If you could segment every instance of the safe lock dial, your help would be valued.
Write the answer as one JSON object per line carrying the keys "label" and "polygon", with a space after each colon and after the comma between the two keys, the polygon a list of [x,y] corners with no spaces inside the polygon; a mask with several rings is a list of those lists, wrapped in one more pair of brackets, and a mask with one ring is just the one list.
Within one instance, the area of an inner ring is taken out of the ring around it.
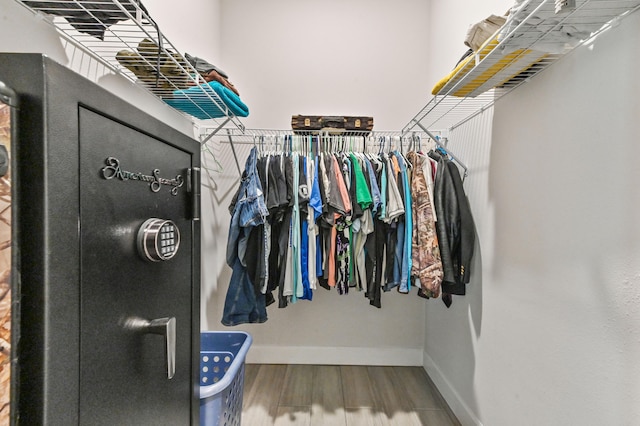
{"label": "safe lock dial", "polygon": [[180,241],[180,235],[178,227],[171,220],[167,220],[155,218],[150,218],[143,223],[138,232],[137,237],[137,244],[140,255],[145,259],[154,262],[165,261],[174,257],[179,247]]}

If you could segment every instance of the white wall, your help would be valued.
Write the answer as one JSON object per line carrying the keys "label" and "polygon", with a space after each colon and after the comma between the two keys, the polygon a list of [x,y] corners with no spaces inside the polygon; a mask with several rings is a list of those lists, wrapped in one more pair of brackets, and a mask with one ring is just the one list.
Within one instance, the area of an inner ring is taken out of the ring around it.
{"label": "white wall", "polygon": [[[470,174],[465,183],[475,218],[480,243],[468,296],[456,298],[450,310],[437,303],[427,305],[425,366],[464,424],[505,425],[640,425],[640,293],[640,227],[637,218],[640,207],[639,179],[640,89],[636,71],[640,63],[640,13],[636,12],[591,45],[577,50],[495,104],[494,111],[466,124],[452,134],[450,148],[470,165]],[[450,1],[433,1],[432,15],[440,20],[455,19],[460,9]]]}
{"label": "white wall", "polygon": [[142,2],[153,18],[159,25],[163,33],[180,52],[200,57],[225,69],[221,64],[221,34],[220,30],[222,18],[221,11],[221,0],[193,0],[169,5],[165,0],[144,0]]}
{"label": "white wall", "polygon": [[[372,115],[376,121],[374,129],[399,130],[419,108],[430,88],[424,75],[429,59],[426,51],[428,3],[417,0],[390,2],[378,0],[319,1],[263,0],[222,0],[222,58],[232,80],[252,112],[244,121],[248,128],[288,129],[292,114]],[[424,302],[414,294],[404,296],[395,292],[382,294],[382,310],[370,306],[362,293],[353,292],[345,297],[319,288],[312,302],[301,301],[282,310],[275,305],[268,308],[269,320],[264,324],[237,327],[253,334],[254,343],[248,357],[251,362],[350,364],[421,364],[424,341]],[[208,306],[203,328],[224,329],[219,322],[231,271],[224,264],[224,252],[229,220],[228,205],[238,182],[238,174],[229,145],[215,143],[211,145],[224,169],[224,173],[214,173],[204,181],[213,196],[203,223],[214,240],[205,240],[204,260],[217,275],[207,274],[203,299]],[[238,146],[242,166],[250,146]]]}
{"label": "white wall", "polygon": [[252,111],[246,122],[249,128],[290,128],[291,116],[297,114],[324,115],[373,115],[377,130],[399,130],[419,108],[430,88],[424,75],[429,61],[427,46],[428,2],[417,0],[384,1],[380,0],[327,0],[323,1],[277,0],[222,0],[222,12],[224,16],[222,27],[223,58],[241,84],[238,88]]}

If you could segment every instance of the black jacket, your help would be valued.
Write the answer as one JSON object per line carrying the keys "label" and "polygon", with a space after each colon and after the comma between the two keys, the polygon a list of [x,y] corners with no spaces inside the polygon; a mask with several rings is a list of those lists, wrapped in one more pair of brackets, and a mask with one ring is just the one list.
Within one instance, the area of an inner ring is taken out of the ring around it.
{"label": "black jacket", "polygon": [[447,294],[464,295],[470,276],[470,269],[475,243],[475,227],[469,204],[463,186],[458,168],[453,162],[441,156],[437,153],[430,153],[430,156],[438,161],[438,167],[435,181],[434,200],[437,217],[436,228],[444,274],[442,286],[442,292]]}

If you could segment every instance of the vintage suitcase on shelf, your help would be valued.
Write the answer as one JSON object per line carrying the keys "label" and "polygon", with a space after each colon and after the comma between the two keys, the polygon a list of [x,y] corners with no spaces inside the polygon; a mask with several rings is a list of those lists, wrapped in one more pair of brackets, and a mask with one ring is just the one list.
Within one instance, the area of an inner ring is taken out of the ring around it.
{"label": "vintage suitcase on shelf", "polygon": [[373,128],[373,117],[367,117],[339,116],[297,115],[292,116],[291,125],[294,133],[317,132],[324,131],[330,133],[359,132],[369,133]]}
{"label": "vintage suitcase on shelf", "polygon": [[347,116],[349,117],[345,117],[345,129],[348,131],[365,131],[370,132],[373,128],[373,117],[353,117]]}

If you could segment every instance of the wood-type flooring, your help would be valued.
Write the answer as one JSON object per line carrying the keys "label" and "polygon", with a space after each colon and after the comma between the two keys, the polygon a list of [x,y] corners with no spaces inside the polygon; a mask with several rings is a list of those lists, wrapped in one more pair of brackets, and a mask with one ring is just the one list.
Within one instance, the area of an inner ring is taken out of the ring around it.
{"label": "wood-type flooring", "polygon": [[348,426],[393,425],[404,426],[417,425],[440,426],[455,426],[460,425],[422,367],[355,366],[246,364],[245,369],[245,378],[243,402],[242,424],[247,426],[272,425]]}

